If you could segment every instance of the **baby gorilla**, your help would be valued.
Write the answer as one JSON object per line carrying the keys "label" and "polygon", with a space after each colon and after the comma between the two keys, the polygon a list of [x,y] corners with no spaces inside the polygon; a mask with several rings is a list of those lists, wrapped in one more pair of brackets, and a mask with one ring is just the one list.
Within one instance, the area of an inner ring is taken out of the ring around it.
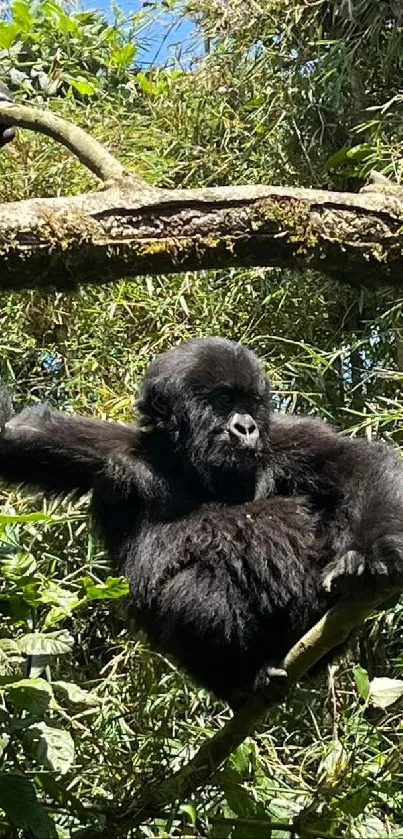
{"label": "baby gorilla", "polygon": [[387,446],[339,437],[328,425],[312,418],[287,416],[271,413],[269,383],[256,356],[241,345],[218,337],[191,340],[157,357],[148,369],[137,403],[138,423],[133,427],[82,418],[72,418],[43,407],[27,409],[11,419],[6,394],[3,398],[3,430],[0,440],[0,476],[8,482],[34,485],[49,493],[92,491],[92,518],[117,571],[129,579],[134,617],[156,648],[173,656],[198,682],[235,706],[255,692],[270,694],[271,682],[289,648],[319,619],[341,591],[356,584],[394,585],[403,578],[403,472],[398,457]]}

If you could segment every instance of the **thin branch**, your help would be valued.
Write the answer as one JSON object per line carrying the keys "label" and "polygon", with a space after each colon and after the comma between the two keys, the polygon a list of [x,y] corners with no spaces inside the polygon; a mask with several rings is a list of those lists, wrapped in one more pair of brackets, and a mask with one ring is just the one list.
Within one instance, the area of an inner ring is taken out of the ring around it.
{"label": "thin branch", "polygon": [[[52,138],[66,147],[92,172],[103,181],[117,181],[128,172],[119,161],[105,149],[105,147],[85,131],[79,127],[50,112],[13,103],[0,102],[0,123],[7,125],[20,127],[44,134]],[[141,178],[135,175],[130,175],[134,180],[138,179],[139,184],[143,183]]]}
{"label": "thin branch", "polygon": [[[179,770],[158,783],[152,782],[128,807],[112,812],[103,812],[102,825],[81,829],[73,834],[73,839],[105,839],[110,836],[125,836],[128,830],[137,826],[149,818],[160,814],[176,800],[187,800],[198,788],[214,781],[214,775],[226,759],[265,718],[268,708],[267,703],[257,697],[253,697],[209,740],[204,743],[192,759]],[[322,657],[347,639],[353,629],[377,608],[402,591],[402,586],[391,589],[366,592],[339,602],[290,650],[283,663],[288,675],[288,689],[292,688]]]}

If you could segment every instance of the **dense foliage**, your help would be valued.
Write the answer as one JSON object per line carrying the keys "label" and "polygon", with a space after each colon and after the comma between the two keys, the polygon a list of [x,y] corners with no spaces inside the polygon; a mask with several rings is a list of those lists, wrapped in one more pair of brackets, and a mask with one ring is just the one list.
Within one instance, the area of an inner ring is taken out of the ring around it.
{"label": "dense foliage", "polygon": [[[52,1],[15,0],[0,27],[1,65],[18,98],[43,103],[87,128],[141,175],[158,184],[191,186],[267,182],[356,189],[373,166],[401,180],[403,33],[401,4],[362,0],[347,2],[196,0],[181,7],[165,2],[173,14],[190,15],[207,49],[204,57],[183,67],[138,69],[135,52],[157,7],[127,19],[117,10],[112,24],[99,13],[68,10]],[[126,583],[110,577],[107,562],[86,528],[86,504],[47,503],[4,492],[0,531],[0,762],[0,837],[67,837],[91,820],[91,807],[105,809],[128,798],[149,778],[159,777],[180,763],[229,716],[229,710],[197,688],[126,628],[123,599]],[[145,278],[101,288],[80,288],[73,294],[31,292],[1,295],[0,373],[13,389],[16,406],[44,398],[65,411],[130,420],[135,387],[151,357],[180,339],[203,334],[223,334],[247,343],[266,360],[278,408],[316,413],[337,423],[347,433],[379,435],[398,445],[401,441],[403,355],[402,298],[387,290],[361,292],[314,275],[259,269]],[[268,837],[268,826],[249,819],[274,820],[273,837],[290,836],[285,826],[299,817],[297,836],[403,837],[403,795],[400,747],[403,712],[400,696],[402,606],[398,605],[371,620],[349,659],[332,669],[327,680],[302,685],[283,707],[272,711],[264,728],[236,752],[209,788],[190,801],[177,801],[171,812],[136,830],[135,836]],[[94,182],[78,163],[48,139],[20,131],[17,141],[1,154],[1,198],[5,201],[85,190]]]}

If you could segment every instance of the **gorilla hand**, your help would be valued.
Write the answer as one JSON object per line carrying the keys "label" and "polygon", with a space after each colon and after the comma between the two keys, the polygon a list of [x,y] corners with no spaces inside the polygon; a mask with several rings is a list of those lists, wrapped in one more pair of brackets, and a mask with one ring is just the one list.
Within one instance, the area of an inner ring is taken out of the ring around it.
{"label": "gorilla hand", "polygon": [[[16,128],[12,126],[5,125],[0,123],[0,147],[4,146],[9,142],[13,140],[16,134]],[[3,82],[0,82],[0,102],[14,102],[10,92],[7,87]]]}

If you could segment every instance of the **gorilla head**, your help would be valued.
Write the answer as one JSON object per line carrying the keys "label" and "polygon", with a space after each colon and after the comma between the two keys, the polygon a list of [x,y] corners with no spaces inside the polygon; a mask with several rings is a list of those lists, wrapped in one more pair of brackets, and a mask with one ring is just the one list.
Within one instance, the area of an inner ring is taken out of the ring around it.
{"label": "gorilla head", "polygon": [[256,475],[264,453],[267,449],[270,412],[270,392],[269,383],[256,356],[246,348],[230,340],[219,338],[199,338],[182,344],[156,358],[149,367],[137,402],[140,424],[144,431],[158,433],[179,457],[183,468],[192,470],[214,497],[223,500],[242,500],[253,495],[256,483]]}

